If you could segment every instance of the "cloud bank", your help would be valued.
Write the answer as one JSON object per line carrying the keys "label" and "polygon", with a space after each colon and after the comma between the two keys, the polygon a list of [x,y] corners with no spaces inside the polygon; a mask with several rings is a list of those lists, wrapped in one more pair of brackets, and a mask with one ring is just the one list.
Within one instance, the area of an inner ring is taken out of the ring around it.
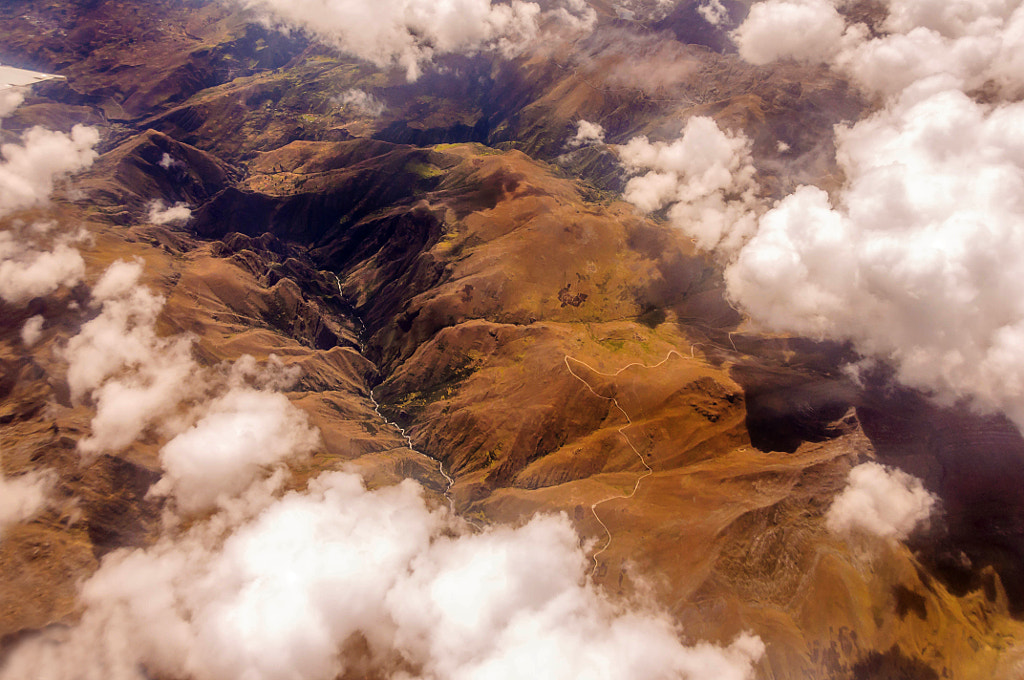
{"label": "cloud bank", "polygon": [[590,29],[597,16],[583,0],[566,0],[559,9],[543,12],[538,4],[519,0],[503,3],[486,0],[380,0],[371,4],[358,0],[242,0],[243,6],[266,13],[273,21],[289,28],[303,30],[345,52],[383,67],[398,66],[404,69],[409,80],[417,79],[436,56],[455,53],[471,54],[492,49],[509,57],[519,52],[542,33],[542,24],[552,22],[564,29],[577,31]]}
{"label": "cloud bank", "polygon": [[904,472],[868,462],[851,469],[846,488],[837,496],[826,515],[826,525],[831,531],[844,535],[864,534],[884,538],[900,540],[907,538],[915,528],[928,520],[936,506],[937,499],[925,490],[920,480]]}
{"label": "cloud bank", "polygon": [[763,216],[758,232],[726,274],[730,292],[749,312],[772,328],[812,335],[852,339],[863,354],[891,357],[903,382],[953,399],[970,396],[982,409],[1002,409],[1024,427],[1024,306],[1016,292],[1024,272],[1024,134],[1024,104],[981,106],[956,89],[923,96],[911,90],[891,107],[837,133],[839,164],[849,181],[835,206],[819,188],[802,187]]}
{"label": "cloud bank", "polygon": [[883,5],[888,14],[881,26],[882,34],[873,37],[866,26],[859,24],[848,25],[837,9],[845,3],[834,0],[765,0],[752,6],[747,19],[732,35],[742,57],[754,64],[764,64],[780,59],[828,62],[846,73],[867,90],[885,95],[896,95],[914,83],[928,77],[939,76],[953,82],[958,89],[971,90],[990,83],[1019,95],[1024,76],[1024,8],[1014,0],[937,2],[933,0],[887,0]]}
{"label": "cloud bank", "polygon": [[[937,3],[924,0],[889,0],[885,34],[869,40],[863,27],[847,26],[843,45],[819,56],[850,75],[865,88],[884,97],[884,107],[856,124],[836,127],[837,161],[848,182],[833,199],[817,188],[803,186],[764,214],[757,231],[726,273],[730,296],[751,315],[771,330],[852,340],[861,353],[890,360],[903,383],[930,392],[947,405],[964,398],[981,411],[1002,410],[1024,429],[1024,308],[1015,292],[1024,269],[1024,206],[1019,199],[1024,188],[1024,104],[1012,101],[978,102],[971,91],[987,83],[1005,96],[1020,85],[1024,72],[1018,68],[1024,33],[1024,7],[1015,2]],[[783,0],[767,0],[735,34],[742,48],[748,36],[777,31],[766,23]],[[834,18],[835,10],[828,1],[797,1],[803,10]]]}
{"label": "cloud bank", "polygon": [[709,119],[691,119],[678,140],[659,144],[638,137],[619,150],[627,170],[648,173],[629,180],[624,197],[646,212],[670,206],[668,217],[702,248],[717,251],[727,263],[725,275],[730,299],[761,327],[770,331],[851,341],[862,355],[882,358],[895,366],[900,382],[925,391],[947,406],[962,401],[982,412],[1003,411],[1024,430],[1024,304],[1017,292],[1024,268],[1024,105],[1014,99],[1024,81],[1020,55],[1024,47],[1024,5],[1007,1],[938,3],[927,0],[889,0],[882,34],[874,38],[864,25],[849,25],[829,0],[766,0],[753,6],[745,23],[733,35],[744,58],[759,64],[782,58],[828,61],[878,97],[879,107],[860,122],[835,127],[837,162],[846,184],[832,195],[814,186],[803,186],[771,207],[757,202],[753,171],[742,135],[722,133]]}
{"label": "cloud bank", "polygon": [[1,678],[143,678],[144,674],[212,680],[231,676],[262,680],[330,680],[346,672],[412,679],[532,678],[558,680],[573,678],[744,680],[763,651],[761,640],[745,634],[726,647],[682,645],[666,616],[649,609],[626,610],[610,601],[585,579],[587,561],[565,517],[537,517],[521,528],[500,527],[470,534],[443,509],[431,510],[413,482],[368,492],[358,476],[334,471],[314,480],[306,492],[291,492],[268,506],[258,503],[230,535],[219,541],[216,518],[175,540],[167,538],[148,550],[121,551],[108,557],[81,591],[85,612],[80,624],[67,633],[41,636],[14,649],[0,673]]}

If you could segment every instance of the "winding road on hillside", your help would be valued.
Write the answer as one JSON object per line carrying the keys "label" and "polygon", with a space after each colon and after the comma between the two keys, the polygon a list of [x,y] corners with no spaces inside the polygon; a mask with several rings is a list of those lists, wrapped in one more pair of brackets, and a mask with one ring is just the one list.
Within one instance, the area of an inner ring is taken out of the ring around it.
{"label": "winding road on hillside", "polygon": [[[592,577],[598,568],[599,557],[612,545],[613,537],[611,531],[598,512],[600,506],[611,501],[632,499],[636,494],[643,480],[652,475],[654,471],[626,433],[625,430],[634,424],[631,418],[615,397],[607,397],[597,392],[589,382],[572,369],[572,361],[593,373],[605,377],[614,378],[631,368],[654,369],[664,365],[674,356],[684,359],[687,357],[672,349],[661,362],[649,366],[639,362],[630,363],[613,373],[606,373],[598,371],[588,364],[567,354],[563,357],[565,365],[571,375],[582,383],[594,396],[612,403],[627,422],[616,430],[643,465],[644,471],[638,476],[630,493],[611,496],[591,504],[592,514],[604,530],[607,538],[603,546],[592,555],[593,565],[591,572]],[[694,346],[691,346],[691,358],[694,358]]]}

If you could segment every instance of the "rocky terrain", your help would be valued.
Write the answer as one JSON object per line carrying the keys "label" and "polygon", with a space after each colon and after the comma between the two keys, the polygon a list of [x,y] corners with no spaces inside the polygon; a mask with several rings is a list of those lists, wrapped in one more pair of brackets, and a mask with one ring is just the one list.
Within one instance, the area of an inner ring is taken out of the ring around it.
{"label": "rocky terrain", "polygon": [[[645,18],[596,1],[594,31],[500,59],[487,52],[443,56],[412,83],[401,69],[379,67],[298,32],[281,32],[235,6],[198,0],[12,0],[0,8],[0,61],[67,77],[36,86],[2,124],[3,141],[15,145],[33,125],[64,132],[81,123],[99,130],[98,158],[55,188],[50,201],[0,215],[7,230],[45,221],[88,234],[75,244],[85,265],[81,280],[43,295],[0,302],[0,451],[7,480],[43,472],[51,489],[45,508],[0,533],[0,665],[35,637],[75,624],[83,617],[82,584],[119,550],[157,546],[167,531],[173,500],[152,491],[164,475],[168,430],[154,420],[128,445],[83,452],[97,428],[98,393],[84,396],[69,375],[68,343],[101,313],[92,292],[115,261],[143,262],[140,285],[165,299],[153,326],[159,338],[188,338],[193,371],[221,371],[246,356],[299,369],[283,392],[321,436],[307,454],[279,462],[289,472],[279,491],[300,491],[326,470],[357,470],[374,490],[412,478],[425,488],[432,507],[448,507],[477,527],[521,526],[537,513],[566,513],[587,555],[586,576],[617,603],[652,602],[669,616],[684,643],[725,645],[749,631],[765,646],[751,678],[1016,678],[1024,665],[1024,438],[1006,416],[977,414],[899,385],[884,365],[856,378],[844,367],[859,358],[850,344],[763,332],[729,303],[721,263],[669,224],[664,210],[645,215],[621,198],[629,175],[606,145],[566,146],[580,120],[601,120],[608,143],[678,135],[681,120],[703,115],[750,138],[761,200],[769,202],[808,182],[834,192],[844,179],[835,159],[832,125],[857,118],[874,103],[825,66],[794,62],[752,66],[737,56],[725,29],[703,22],[694,1]],[[913,474],[938,498],[940,512],[905,540],[841,536],[828,527],[827,513],[855,467],[873,460]],[[25,324],[42,317],[39,337],[26,342]],[[748,7],[726,1],[735,27]],[[352,667],[342,677],[386,677]],[[870,18],[877,8],[862,2],[851,10]],[[373,92],[371,103],[345,93]],[[149,668],[143,677],[177,677]]]}

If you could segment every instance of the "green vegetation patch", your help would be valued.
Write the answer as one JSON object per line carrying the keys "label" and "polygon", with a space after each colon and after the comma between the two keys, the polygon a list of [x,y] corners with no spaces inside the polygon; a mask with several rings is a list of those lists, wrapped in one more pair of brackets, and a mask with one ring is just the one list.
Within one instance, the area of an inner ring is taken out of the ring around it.
{"label": "green vegetation patch", "polygon": [[411,162],[406,165],[404,169],[409,172],[413,173],[422,178],[427,179],[438,177],[444,175],[444,171],[440,168],[431,164],[419,162]]}

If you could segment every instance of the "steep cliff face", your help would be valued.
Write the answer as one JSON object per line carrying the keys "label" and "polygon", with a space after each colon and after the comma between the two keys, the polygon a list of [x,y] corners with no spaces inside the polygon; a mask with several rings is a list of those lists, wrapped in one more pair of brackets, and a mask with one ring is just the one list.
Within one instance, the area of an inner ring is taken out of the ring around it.
{"label": "steep cliff face", "polygon": [[[646,23],[612,18],[609,6],[590,38],[497,61],[489,54],[449,57],[415,83],[293,34],[286,36],[223,4],[188,1],[18,2],[0,8],[4,61],[52,69],[69,81],[39,87],[3,125],[5,140],[36,124],[66,129],[71,121],[91,123],[101,130],[100,157],[45,206],[4,215],[4,224],[44,221],[82,225],[91,236],[77,244],[86,268],[81,283],[22,303],[0,302],[0,432],[5,476],[48,470],[51,501],[36,518],[7,527],[0,538],[0,655],[8,655],[36,631],[73,623],[82,611],[76,588],[112,550],[158,544],[170,513],[167,497],[151,492],[166,473],[161,456],[169,435],[155,425],[122,450],[83,456],[81,443],[95,428],[97,398],[76,396],[68,377],[67,343],[102,312],[89,290],[115,260],[144,262],[143,283],[166,300],[154,322],[159,337],[189,337],[196,371],[223,371],[246,355],[300,370],[285,394],[323,435],[311,455],[288,461],[286,489],[300,489],[324,470],[358,469],[374,488],[414,478],[432,497],[480,526],[521,524],[535,513],[565,512],[593,561],[587,578],[623,602],[651,597],[667,610],[687,640],[725,644],[745,630],[758,634],[768,647],[755,678],[1014,677],[1021,653],[1021,436],[1006,420],[943,408],[878,376],[857,381],[842,367],[856,358],[849,346],[757,334],[727,300],[720,266],[658,217],[644,217],[617,197],[626,177],[610,150],[566,147],[579,119],[601,118],[610,143],[680,127],[681,116],[707,115],[750,136],[765,198],[802,182],[836,183],[830,128],[865,105],[841,78],[816,66],[746,66],[725,49],[724,32],[695,28],[696,2]],[[942,515],[909,541],[843,540],[827,528],[827,512],[854,465],[875,459],[916,474],[941,499]],[[365,88],[381,106],[368,108],[344,93]],[[38,316],[42,335],[27,343],[25,325]],[[724,3],[736,22],[745,4]],[[635,32],[628,50],[616,37]]]}

